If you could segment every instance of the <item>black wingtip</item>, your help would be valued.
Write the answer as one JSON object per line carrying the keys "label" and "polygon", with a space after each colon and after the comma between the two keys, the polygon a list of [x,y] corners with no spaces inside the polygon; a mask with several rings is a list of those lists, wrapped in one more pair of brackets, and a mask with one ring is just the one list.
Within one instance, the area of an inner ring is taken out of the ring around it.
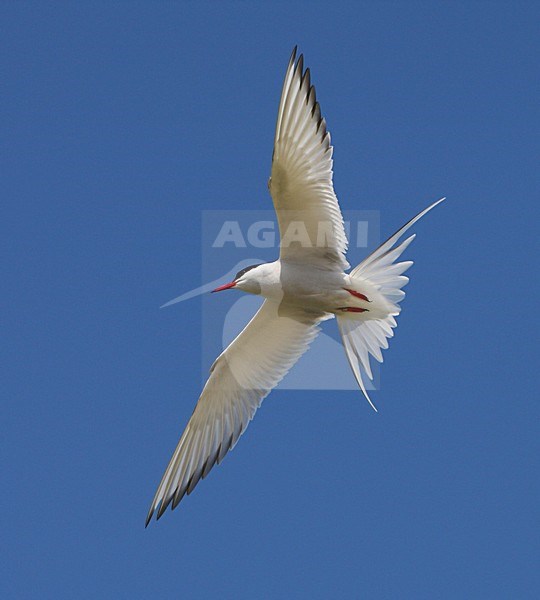
{"label": "black wingtip", "polygon": [[295,47],[294,47],[290,57],[288,66],[288,70],[292,68],[295,63],[298,46],[296,44]]}
{"label": "black wingtip", "polygon": [[147,528],[152,518],[154,513],[153,509],[151,509],[147,516],[145,524],[145,529]]}
{"label": "black wingtip", "polygon": [[310,69],[311,68],[307,67],[302,77],[301,85],[305,85],[308,91],[306,96],[309,96],[309,92],[311,87],[311,80]]}
{"label": "black wingtip", "polygon": [[298,77],[301,80],[303,73],[303,63],[304,59],[303,54],[300,54],[300,55],[296,63],[296,65],[294,71],[294,77]]}
{"label": "black wingtip", "polygon": [[298,48],[298,45],[295,45],[292,51],[290,59],[290,62],[292,62],[295,60]]}
{"label": "black wingtip", "polygon": [[[187,487],[183,487],[185,488],[179,493],[175,494],[173,499],[172,504],[171,510],[175,510],[185,495],[187,490]],[[177,491],[180,492],[180,490]]]}

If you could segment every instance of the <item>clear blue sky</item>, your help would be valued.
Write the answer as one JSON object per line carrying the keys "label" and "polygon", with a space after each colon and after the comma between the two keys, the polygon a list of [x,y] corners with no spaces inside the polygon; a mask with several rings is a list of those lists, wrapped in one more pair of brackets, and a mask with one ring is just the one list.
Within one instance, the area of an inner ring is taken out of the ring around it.
{"label": "clear blue sky", "polygon": [[[251,3],[3,2],[0,8],[2,242],[2,568],[0,595],[4,598],[539,598],[538,556],[538,305],[538,7],[534,3],[460,2]],[[146,510],[172,450],[200,392],[201,299],[159,311],[159,305],[201,282],[201,210],[271,207],[266,188],[280,85],[293,45],[305,53],[335,145],[335,184],[343,209],[381,211],[381,233],[386,236],[430,202],[446,194],[449,200],[416,226],[418,236],[407,255],[416,261],[397,332],[381,370],[381,391],[372,393],[380,412],[376,415],[357,392],[279,391],[269,397],[232,454],[173,512],[144,530]]]}

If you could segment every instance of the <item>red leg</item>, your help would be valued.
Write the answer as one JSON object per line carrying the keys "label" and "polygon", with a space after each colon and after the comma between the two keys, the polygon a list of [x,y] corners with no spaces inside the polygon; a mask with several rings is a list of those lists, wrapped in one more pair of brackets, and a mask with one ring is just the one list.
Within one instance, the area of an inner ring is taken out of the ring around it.
{"label": "red leg", "polygon": [[370,301],[365,295],[355,291],[347,288],[342,288],[344,289],[350,293],[352,295],[365,301],[370,302]]}

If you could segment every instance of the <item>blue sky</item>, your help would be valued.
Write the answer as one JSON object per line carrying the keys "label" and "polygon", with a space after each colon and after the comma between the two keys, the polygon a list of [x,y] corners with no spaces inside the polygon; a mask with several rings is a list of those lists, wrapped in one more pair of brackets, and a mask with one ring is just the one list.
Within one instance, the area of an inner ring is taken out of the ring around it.
{"label": "blue sky", "polygon": [[[0,44],[2,144],[2,437],[2,598],[537,598],[540,592],[538,560],[538,419],[537,348],[538,94],[538,7],[531,3],[178,3],[2,3]],[[408,256],[415,260],[399,326],[381,371],[381,390],[372,394],[380,413],[375,414],[357,391],[278,391],[269,397],[232,454],[173,512],[144,530],[145,515],[161,474],[200,392],[201,299],[159,310],[160,304],[201,283],[201,211],[270,208],[267,184],[276,111],[284,70],[295,43],[305,54],[335,146],[335,187],[344,209],[380,211],[382,236],[388,235],[424,206],[445,194],[449,200],[419,223]]]}

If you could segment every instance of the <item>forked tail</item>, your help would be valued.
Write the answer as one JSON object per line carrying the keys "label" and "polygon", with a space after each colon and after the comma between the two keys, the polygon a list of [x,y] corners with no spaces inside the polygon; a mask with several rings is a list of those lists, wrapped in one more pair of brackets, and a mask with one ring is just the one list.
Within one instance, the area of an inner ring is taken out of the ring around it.
{"label": "forked tail", "polygon": [[369,397],[362,376],[362,371],[373,381],[373,377],[370,365],[370,354],[379,362],[383,362],[381,349],[389,348],[387,338],[393,337],[393,330],[397,325],[395,318],[400,312],[399,302],[404,298],[405,293],[402,289],[410,279],[402,274],[412,265],[412,261],[395,262],[414,239],[415,233],[396,246],[403,234],[428,212],[446,198],[442,198],[425,209],[407,223],[350,272],[351,281],[361,288],[362,284],[375,288],[385,301],[385,314],[372,317],[369,312],[361,313],[348,312],[337,316],[338,324],[346,354],[356,379],[364,395],[372,407],[377,410]]}

